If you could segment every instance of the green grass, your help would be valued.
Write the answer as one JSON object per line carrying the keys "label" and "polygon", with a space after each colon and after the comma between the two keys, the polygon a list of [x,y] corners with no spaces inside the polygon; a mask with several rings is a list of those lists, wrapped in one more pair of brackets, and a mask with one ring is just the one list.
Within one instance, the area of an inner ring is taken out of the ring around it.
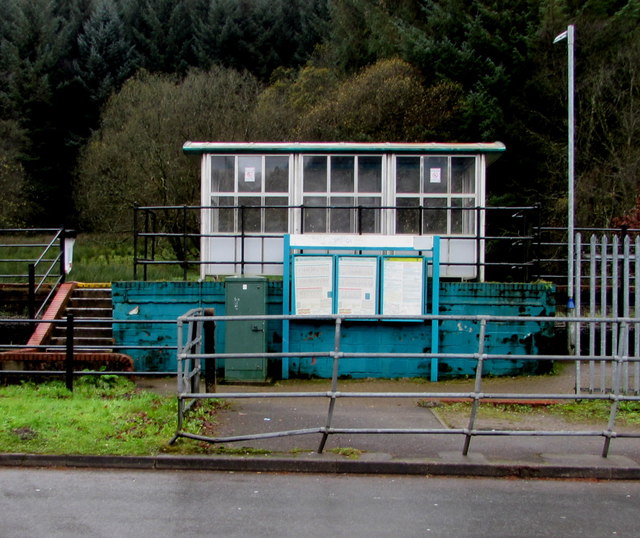
{"label": "green grass", "polygon": [[364,452],[364,451],[356,448],[350,447],[337,447],[328,451],[335,454],[343,456],[349,459],[359,459]]}
{"label": "green grass", "polygon": [[[577,400],[564,403],[541,406],[535,406],[523,404],[491,404],[487,402],[480,404],[478,411],[478,419],[508,419],[514,421],[524,421],[527,416],[540,415],[551,415],[559,417],[569,422],[578,423],[589,423],[605,421],[609,419],[611,408],[611,402],[607,400]],[[630,425],[640,425],[640,402],[634,401],[621,401],[615,418],[619,424]],[[472,404],[464,401],[454,403],[446,403],[438,406],[440,412],[445,415],[449,413],[454,414],[464,414],[468,416]],[[430,407],[423,402],[418,401],[418,406]]]}
{"label": "green grass", "polygon": [[[132,234],[79,234],[74,245],[72,270],[66,279],[81,282],[108,282],[133,280],[133,263],[134,251]],[[0,248],[0,259],[7,260],[0,262],[0,274],[7,275],[26,275],[28,271],[28,262],[10,261],[21,259],[35,261],[43,252],[43,247],[33,247],[19,246],[27,243],[48,244],[53,236],[40,235],[38,236],[1,236],[0,243],[10,246]],[[149,265],[147,269],[147,280],[183,280],[183,271],[180,266],[171,264]],[[155,259],[174,261],[175,256],[169,245],[160,241],[155,251]],[[37,272],[48,270],[51,263],[58,254],[59,248],[57,243],[47,255],[47,262],[43,262],[42,267],[37,268]],[[17,276],[12,278],[3,278],[1,282],[6,283],[10,282],[27,283],[25,276]],[[198,268],[195,264],[188,271],[188,279],[195,280],[199,278]],[[52,272],[52,277],[48,280],[51,284],[59,274],[59,265]],[[138,278],[141,279],[143,274],[143,266],[138,266]],[[143,246],[142,241],[139,246],[138,256],[143,256]]]}
{"label": "green grass", "polygon": [[[28,383],[0,388],[0,452],[11,453],[80,454],[105,455],[153,455],[163,452],[186,454],[207,452],[210,446],[180,439],[173,447],[168,444],[176,431],[177,405],[175,396],[164,396],[149,392],[137,390],[132,382],[115,376],[87,377],[77,380],[73,392],[69,392],[62,382],[53,381],[37,385]],[[215,426],[215,414],[221,403],[217,400],[206,400],[192,413],[185,426],[190,433],[202,434],[205,429],[209,435]]]}
{"label": "green grass", "polygon": [[[611,410],[611,402],[602,400],[579,400],[548,407],[549,412],[575,422],[601,420],[608,420]],[[616,416],[617,420],[626,425],[640,425],[640,402],[636,401],[621,401],[618,406],[618,410]]]}

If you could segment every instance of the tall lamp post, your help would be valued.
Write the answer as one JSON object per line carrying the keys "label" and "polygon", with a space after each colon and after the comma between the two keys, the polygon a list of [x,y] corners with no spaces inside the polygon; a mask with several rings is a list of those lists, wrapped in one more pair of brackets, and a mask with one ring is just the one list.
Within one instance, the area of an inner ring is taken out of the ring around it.
{"label": "tall lamp post", "polygon": [[571,310],[575,308],[574,293],[574,222],[575,218],[574,195],[574,165],[575,161],[574,140],[575,127],[574,118],[574,25],[568,25],[567,30],[556,36],[553,42],[554,44],[566,39],[567,41],[568,69],[568,261],[567,292],[568,294],[567,307],[571,315]]}

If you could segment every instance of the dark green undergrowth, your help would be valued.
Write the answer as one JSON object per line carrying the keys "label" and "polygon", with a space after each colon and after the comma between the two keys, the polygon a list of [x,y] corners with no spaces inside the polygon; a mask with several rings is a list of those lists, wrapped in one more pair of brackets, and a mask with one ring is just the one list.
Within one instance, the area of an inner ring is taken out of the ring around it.
{"label": "dark green undergrowth", "polygon": [[[0,453],[84,454],[103,455],[153,455],[164,452],[188,454],[204,452],[204,447],[197,443],[180,441],[171,447],[168,443],[176,431],[177,407],[176,398],[138,390],[131,381],[115,376],[85,377],[77,379],[73,392],[68,391],[62,382],[54,381],[38,384],[28,383],[0,388]],[[223,404],[218,400],[207,400],[198,405],[185,425],[188,432],[199,434],[215,427],[215,414]]]}

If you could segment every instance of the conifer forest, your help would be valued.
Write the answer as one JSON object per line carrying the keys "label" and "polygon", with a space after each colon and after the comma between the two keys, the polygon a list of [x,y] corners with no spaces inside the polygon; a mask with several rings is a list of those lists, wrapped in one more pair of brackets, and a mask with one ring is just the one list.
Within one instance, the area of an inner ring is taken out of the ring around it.
{"label": "conifer forest", "polygon": [[186,140],[226,141],[503,142],[508,150],[489,170],[487,205],[540,205],[546,224],[566,225],[567,189],[567,41],[553,42],[571,24],[575,26],[576,226],[609,226],[635,214],[640,178],[640,0],[1,0],[0,15],[0,227],[70,226],[85,231],[129,231],[133,204],[199,204],[199,160],[181,153]]}

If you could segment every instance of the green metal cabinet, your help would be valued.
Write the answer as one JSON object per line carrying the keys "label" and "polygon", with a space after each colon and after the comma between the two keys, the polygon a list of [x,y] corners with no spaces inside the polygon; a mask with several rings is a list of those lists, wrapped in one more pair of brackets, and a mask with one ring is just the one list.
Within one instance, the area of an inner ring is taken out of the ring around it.
{"label": "green metal cabinet", "polygon": [[[265,315],[267,306],[267,280],[260,277],[228,277],[225,281],[225,295],[226,315],[230,316],[255,315]],[[249,321],[225,321],[225,353],[266,353],[266,320],[251,320]],[[257,358],[225,358],[225,382],[264,382],[267,378],[267,359],[263,357]]]}

